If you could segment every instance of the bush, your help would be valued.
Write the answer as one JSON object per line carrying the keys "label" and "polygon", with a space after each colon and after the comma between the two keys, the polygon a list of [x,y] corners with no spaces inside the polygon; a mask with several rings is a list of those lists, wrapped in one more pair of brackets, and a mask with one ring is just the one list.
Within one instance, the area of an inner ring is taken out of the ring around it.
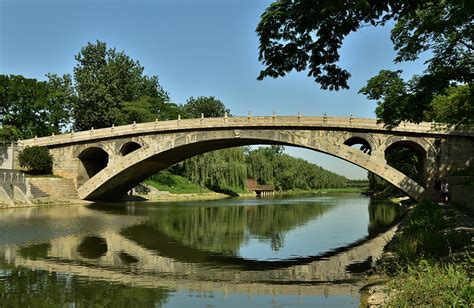
{"label": "bush", "polygon": [[28,173],[35,175],[51,174],[52,170],[53,163],[53,159],[48,149],[49,148],[37,146],[32,147],[27,147],[20,152],[18,157],[19,163],[21,167],[26,169]]}

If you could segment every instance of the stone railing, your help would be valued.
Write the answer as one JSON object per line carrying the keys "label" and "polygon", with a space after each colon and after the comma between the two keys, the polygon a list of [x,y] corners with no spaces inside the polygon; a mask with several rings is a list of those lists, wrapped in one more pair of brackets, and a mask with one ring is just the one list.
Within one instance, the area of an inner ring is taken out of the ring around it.
{"label": "stone railing", "polygon": [[[48,146],[90,141],[108,138],[126,137],[136,135],[185,130],[215,129],[262,128],[291,128],[295,127],[313,129],[326,129],[330,130],[343,129],[359,130],[369,132],[386,132],[390,131],[374,119],[346,117],[332,117],[324,116],[320,117],[300,116],[259,116],[255,117],[250,114],[246,117],[229,117],[213,118],[181,119],[165,121],[159,121],[118,126],[114,126],[107,128],[96,129],[92,128],[88,131],[74,132],[24,140],[18,140],[21,147],[37,145],[40,146]],[[451,135],[474,136],[474,129],[456,130],[450,129],[445,126],[434,123],[428,123],[424,122],[419,124],[409,123],[403,123],[398,127],[393,129],[392,132],[405,132],[413,134],[436,135]]]}
{"label": "stone railing", "polygon": [[26,197],[28,193],[28,184],[25,178],[25,174],[21,171],[6,169],[0,169],[0,208],[4,205],[12,205],[15,203],[29,203],[29,201]]}
{"label": "stone railing", "polygon": [[26,182],[25,175],[23,172],[17,170],[5,169],[0,169],[0,185],[10,185],[8,184],[20,185],[24,184]]}

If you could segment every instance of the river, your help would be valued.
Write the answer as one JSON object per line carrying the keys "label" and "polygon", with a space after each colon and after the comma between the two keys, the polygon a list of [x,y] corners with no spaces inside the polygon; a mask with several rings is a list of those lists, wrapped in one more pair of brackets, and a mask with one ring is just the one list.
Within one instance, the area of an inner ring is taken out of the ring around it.
{"label": "river", "polygon": [[15,307],[63,306],[76,307],[184,307],[269,307],[359,306],[359,289],[363,283],[363,272],[380,256],[384,244],[394,232],[393,225],[400,217],[400,209],[394,204],[374,201],[367,197],[355,194],[324,194],[254,199],[255,198],[192,202],[128,203],[74,205],[0,210],[0,307]]}

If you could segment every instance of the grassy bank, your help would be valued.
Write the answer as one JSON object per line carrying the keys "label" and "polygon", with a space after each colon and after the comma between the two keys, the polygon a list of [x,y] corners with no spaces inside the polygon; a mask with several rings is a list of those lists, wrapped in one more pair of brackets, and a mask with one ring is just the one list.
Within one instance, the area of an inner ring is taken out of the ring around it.
{"label": "grassy bank", "polygon": [[454,208],[443,206],[430,202],[423,202],[414,208],[407,219],[402,225],[401,231],[388,246],[389,254],[379,263],[376,273],[381,277],[384,284],[382,291],[388,297],[383,305],[392,306],[472,306],[474,302],[474,287],[472,280],[474,266],[473,251],[471,240],[472,234],[458,227],[465,222],[473,221],[473,217],[463,216]]}
{"label": "grassy bank", "polygon": [[151,186],[161,191],[167,191],[174,195],[187,194],[208,194],[214,192],[231,196],[237,196],[241,193],[245,193],[243,189],[228,187],[214,187],[212,190],[208,188],[200,186],[183,177],[173,174],[169,172],[161,172],[144,181],[146,182],[144,183]]}
{"label": "grassy bank", "polygon": [[149,179],[145,180],[145,184],[152,186],[161,191],[167,191],[173,194],[188,194],[207,193],[211,192],[209,189],[201,187],[197,185],[185,178],[177,175],[172,174],[168,172],[160,172]]}
{"label": "grassy bank", "polygon": [[[231,196],[245,195],[246,196],[253,195],[254,193],[239,188],[229,187],[216,187],[211,190],[207,188],[198,185],[181,176],[175,175],[169,172],[161,172],[144,181],[146,184],[156,188],[161,191],[167,191],[173,194],[195,194],[215,192],[222,193]],[[276,191],[275,194],[282,195],[321,193],[360,193],[365,189],[358,187],[346,187],[344,188],[327,188],[315,190],[296,190]]]}

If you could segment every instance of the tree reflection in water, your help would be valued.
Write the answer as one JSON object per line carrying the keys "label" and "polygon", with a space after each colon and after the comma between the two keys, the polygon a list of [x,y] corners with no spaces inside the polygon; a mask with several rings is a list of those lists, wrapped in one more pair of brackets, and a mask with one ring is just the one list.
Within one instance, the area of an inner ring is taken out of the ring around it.
{"label": "tree reflection in water", "polygon": [[0,264],[0,307],[62,307],[66,306],[81,307],[158,307],[165,303],[171,291],[163,288],[144,288],[101,281],[82,280],[76,276],[58,273],[54,272],[50,273],[46,271],[36,271],[23,268],[9,268]]}
{"label": "tree reflection in water", "polygon": [[248,241],[250,237],[255,237],[262,241],[270,244],[273,250],[277,251],[283,246],[285,233],[312,220],[316,219],[335,205],[325,204],[305,203],[307,204],[290,205],[282,204],[274,205],[254,206],[195,207],[189,208],[177,207],[171,209],[165,213],[160,212],[151,216],[147,223],[148,226],[184,245],[197,249],[230,256],[237,256],[240,247]]}
{"label": "tree reflection in water", "polygon": [[368,229],[369,237],[379,234],[398,221],[403,213],[402,207],[392,203],[392,202],[382,200],[370,199],[368,208],[369,214],[369,222]]}

